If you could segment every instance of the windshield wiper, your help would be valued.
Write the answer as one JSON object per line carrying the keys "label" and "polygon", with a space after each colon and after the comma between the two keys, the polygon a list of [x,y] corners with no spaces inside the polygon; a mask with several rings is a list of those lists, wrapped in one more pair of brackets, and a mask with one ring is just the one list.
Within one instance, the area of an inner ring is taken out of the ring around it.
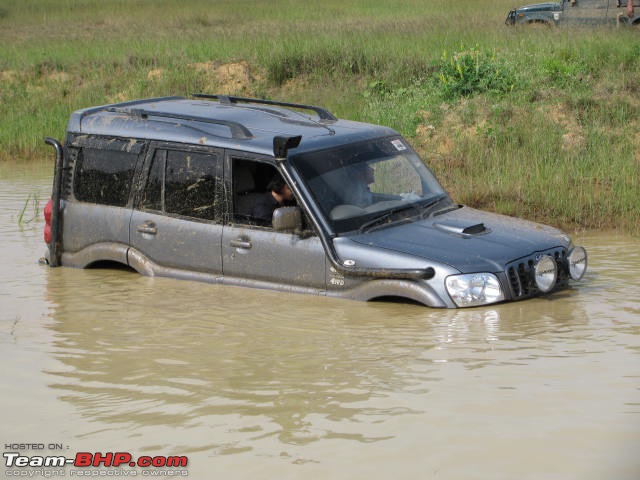
{"label": "windshield wiper", "polygon": [[430,215],[428,216],[433,217],[437,216],[462,208],[462,205],[457,204],[453,204],[445,207],[441,209],[435,211],[431,211]]}
{"label": "windshield wiper", "polygon": [[[418,206],[414,204],[409,204],[392,208],[381,215],[371,220],[366,222],[360,227],[359,232],[364,233],[368,229],[386,222],[389,218],[399,212],[409,209],[417,209]],[[401,219],[398,219],[393,221],[389,221],[388,224],[394,223],[396,221]],[[407,217],[402,218],[406,219]]]}
{"label": "windshield wiper", "polygon": [[427,215],[431,213],[433,208],[437,205],[443,200],[449,197],[448,196],[445,192],[435,197],[430,201],[423,206],[422,205],[423,211],[420,217],[424,219]]}
{"label": "windshield wiper", "polygon": [[[424,210],[420,215],[421,218],[424,218],[429,209],[438,204],[443,199],[449,196],[445,193],[444,193],[430,200],[423,204],[417,203],[413,203],[392,208],[380,216],[366,222],[360,227],[359,232],[363,233],[367,230],[385,223],[391,217],[399,212],[410,209],[416,209],[416,211]],[[387,222],[387,226],[400,220],[406,220],[411,217],[404,217]]]}

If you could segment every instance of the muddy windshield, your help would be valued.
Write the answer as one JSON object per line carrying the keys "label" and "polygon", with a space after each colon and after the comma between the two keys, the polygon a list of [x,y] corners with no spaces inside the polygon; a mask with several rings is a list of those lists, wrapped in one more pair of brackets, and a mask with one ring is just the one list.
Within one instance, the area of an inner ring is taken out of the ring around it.
{"label": "muddy windshield", "polygon": [[451,202],[434,176],[417,155],[401,137],[387,137],[294,156],[292,162],[325,217],[337,233],[341,233],[375,227],[392,222],[398,219],[427,214],[428,210],[441,203]]}

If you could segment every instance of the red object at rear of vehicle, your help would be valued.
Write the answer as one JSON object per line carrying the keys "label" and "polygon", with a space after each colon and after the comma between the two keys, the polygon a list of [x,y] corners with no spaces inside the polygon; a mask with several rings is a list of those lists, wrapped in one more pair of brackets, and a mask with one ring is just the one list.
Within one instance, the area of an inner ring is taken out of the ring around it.
{"label": "red object at rear of vehicle", "polygon": [[44,209],[45,228],[44,229],[44,239],[47,244],[51,244],[51,218],[52,214],[53,200],[49,199]]}

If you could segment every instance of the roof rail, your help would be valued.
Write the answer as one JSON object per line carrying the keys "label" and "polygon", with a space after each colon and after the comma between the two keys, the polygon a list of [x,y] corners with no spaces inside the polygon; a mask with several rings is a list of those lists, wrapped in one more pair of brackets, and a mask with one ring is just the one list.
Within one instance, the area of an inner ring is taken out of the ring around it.
{"label": "roof rail", "polygon": [[214,99],[218,99],[221,104],[234,104],[240,102],[267,105],[280,106],[314,111],[319,117],[321,121],[330,122],[334,122],[338,120],[333,114],[326,109],[318,106],[300,104],[252,98],[239,97],[223,95],[194,93],[191,97],[199,98]]}
{"label": "roof rail", "polygon": [[180,100],[186,98],[179,96],[164,96],[166,97],[161,97],[128,101],[107,105],[84,109],[81,114],[80,121],[86,117],[112,108],[122,108],[126,106],[132,106],[141,104],[145,104],[153,102],[172,100]]}
{"label": "roof rail", "polygon": [[143,119],[150,117],[157,117],[205,123],[225,126],[229,128],[233,139],[249,139],[254,137],[251,131],[241,124],[233,121],[210,118],[184,114],[160,112],[142,109],[129,109],[117,107],[108,107],[106,111],[117,113],[126,114]]}

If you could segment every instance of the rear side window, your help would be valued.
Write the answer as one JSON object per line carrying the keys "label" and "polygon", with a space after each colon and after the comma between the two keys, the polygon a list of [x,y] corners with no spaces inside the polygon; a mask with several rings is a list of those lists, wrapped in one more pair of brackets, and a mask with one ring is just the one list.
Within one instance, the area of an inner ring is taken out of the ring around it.
{"label": "rear side window", "polygon": [[77,157],[73,184],[75,198],[80,201],[123,207],[127,205],[129,198],[138,156],[138,152],[87,147],[80,149]]}
{"label": "rear side window", "polygon": [[175,150],[161,150],[155,150],[150,168],[140,207],[143,209],[190,217],[205,220],[217,220],[220,213],[219,207],[222,196],[220,189],[222,185],[222,164],[220,155],[214,152],[190,152]]}

